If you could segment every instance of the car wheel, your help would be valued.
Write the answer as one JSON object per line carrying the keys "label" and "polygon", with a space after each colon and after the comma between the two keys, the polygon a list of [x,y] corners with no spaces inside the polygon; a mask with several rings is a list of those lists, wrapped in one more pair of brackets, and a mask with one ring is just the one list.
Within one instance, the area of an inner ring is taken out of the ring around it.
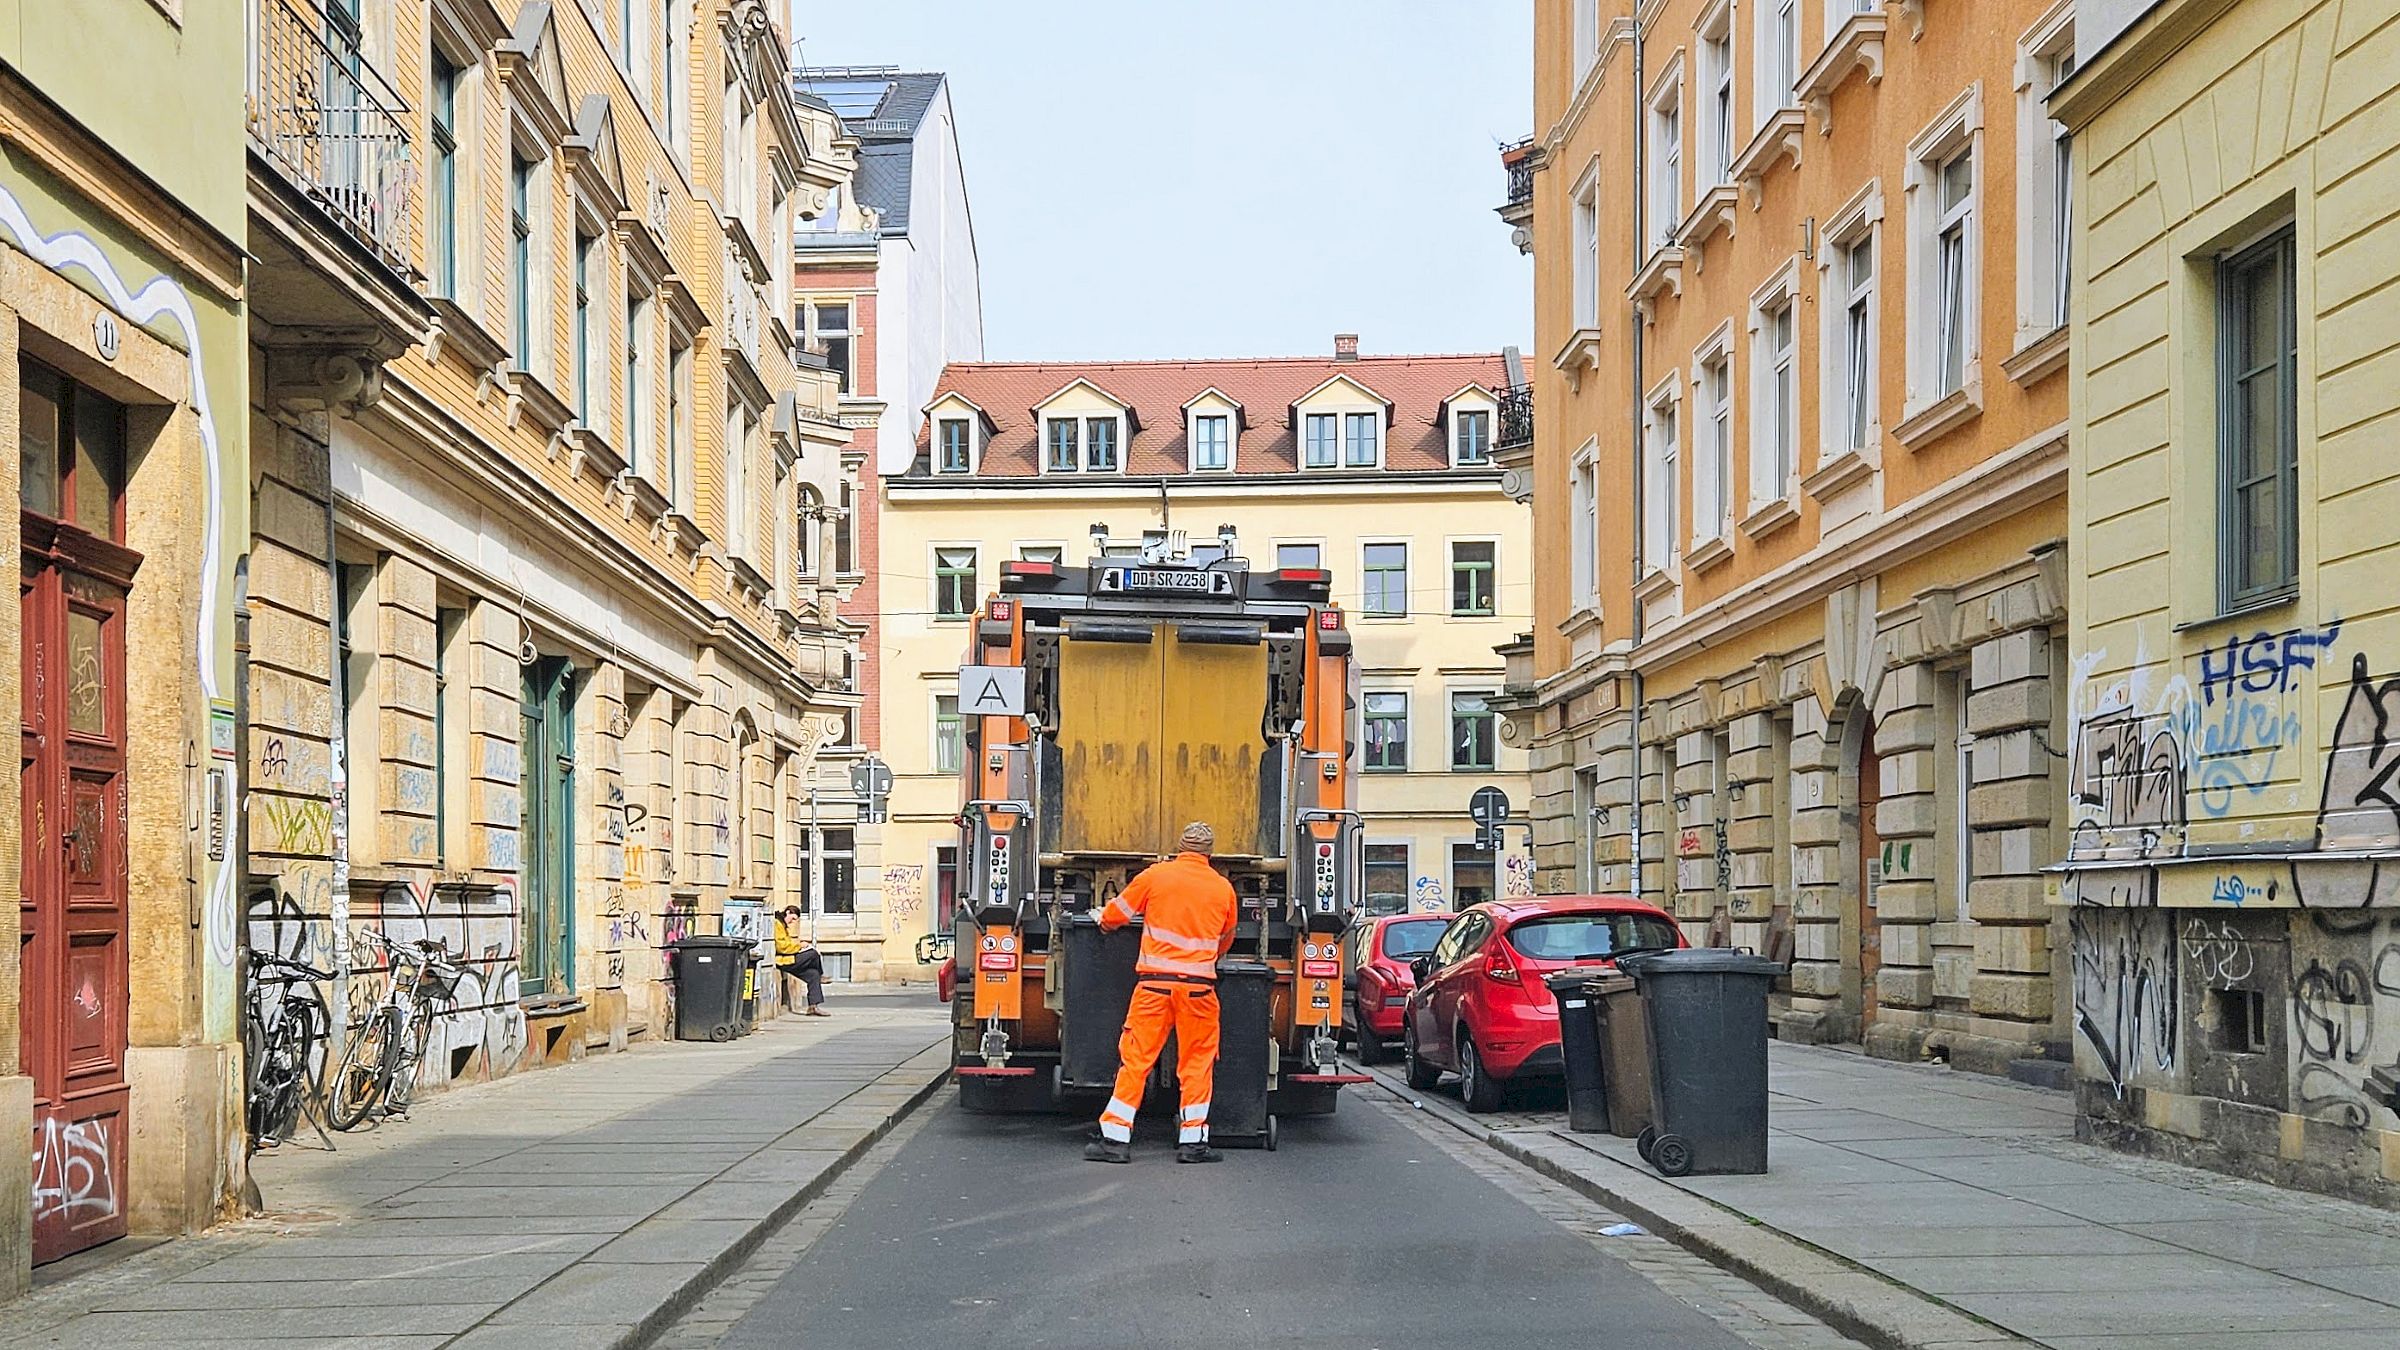
{"label": "car wheel", "polygon": [[1490,1077],[1482,1064],[1473,1042],[1462,1029],[1458,1041],[1462,1098],[1469,1111],[1480,1114],[1500,1110],[1504,1095],[1504,1084]]}
{"label": "car wheel", "polygon": [[1422,1090],[1431,1088],[1439,1081],[1440,1071],[1424,1061],[1419,1052],[1416,1034],[1413,1025],[1404,1028],[1403,1050],[1407,1083],[1411,1088]]}
{"label": "car wheel", "polygon": [[1376,1064],[1387,1058],[1388,1052],[1386,1045],[1378,1035],[1366,1025],[1363,1015],[1359,1017],[1356,1031],[1356,1055],[1361,1064],[1368,1065]]}

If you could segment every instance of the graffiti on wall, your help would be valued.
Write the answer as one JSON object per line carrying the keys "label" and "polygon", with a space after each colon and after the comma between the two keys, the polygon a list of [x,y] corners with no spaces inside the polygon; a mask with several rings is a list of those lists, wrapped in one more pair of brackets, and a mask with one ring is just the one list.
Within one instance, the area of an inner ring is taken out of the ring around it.
{"label": "graffiti on wall", "polygon": [[[2332,735],[2315,824],[2315,848],[2321,852],[2372,852],[2400,849],[2400,725],[2400,677],[2377,682],[2370,674],[2367,658],[2361,652],[2352,658],[2348,689]],[[2400,904],[2400,870],[2376,857],[2344,861],[2325,860],[2295,870],[2294,884],[2300,904],[2316,908],[2351,908]]]}
{"label": "graffiti on wall", "polygon": [[923,913],[925,901],[925,867],[920,864],[891,864],[883,868],[883,896],[888,913],[890,931],[905,931]]}
{"label": "graffiti on wall", "polygon": [[1413,886],[1412,908],[1420,912],[1437,912],[1447,908],[1447,899],[1441,882],[1438,878],[1428,875],[1422,875],[1415,878]]}
{"label": "graffiti on wall", "polygon": [[1531,856],[1523,854],[1510,854],[1502,860],[1502,893],[1504,898],[1513,899],[1531,898],[1535,895],[1534,864]]}
{"label": "graffiti on wall", "polygon": [[[383,887],[372,912],[353,914],[353,930],[373,930],[391,942],[437,941],[445,943],[462,975],[432,1024],[425,1057],[432,1073],[454,1078],[478,1068],[489,1077],[513,1071],[527,1044],[519,969],[522,916],[513,884],[490,888],[440,886],[421,878]],[[352,1006],[372,1003],[388,985],[392,974],[381,952],[369,943],[353,941]]]}
{"label": "graffiti on wall", "polygon": [[36,1221],[60,1214],[77,1223],[105,1218],[118,1213],[119,1195],[109,1134],[111,1122],[107,1117],[71,1121],[52,1116],[36,1116],[31,1179],[31,1212]]}
{"label": "graffiti on wall", "polygon": [[2176,1063],[2179,1009],[2177,963],[2170,917],[2155,909],[2110,909],[2086,905],[2071,911],[2070,927],[2074,1006],[2078,1031],[2094,1053],[2112,1087],[2121,1095],[2137,1072],[2150,1069],[2172,1073]]}

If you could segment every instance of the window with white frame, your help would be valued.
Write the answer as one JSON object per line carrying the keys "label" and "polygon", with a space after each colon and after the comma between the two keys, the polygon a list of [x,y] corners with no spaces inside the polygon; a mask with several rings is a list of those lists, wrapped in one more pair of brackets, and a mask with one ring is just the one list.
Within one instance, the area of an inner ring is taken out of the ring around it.
{"label": "window with white frame", "polygon": [[1017,547],[1017,556],[1020,560],[1040,563],[1063,564],[1065,557],[1065,549],[1063,545],[1022,543]]}
{"label": "window with white frame", "polygon": [[1572,43],[1574,81],[1579,86],[1598,58],[1601,34],[1599,0],[1574,0]]}
{"label": "window with white frame", "polygon": [[1408,613],[1408,545],[1404,542],[1365,543],[1362,548],[1362,614],[1380,617],[1402,617]]}
{"label": "window with white frame", "polygon": [[1795,299],[1787,285],[1763,300],[1755,314],[1753,367],[1756,392],[1752,405],[1750,444],[1750,505],[1753,510],[1790,496],[1797,469],[1797,316]]}
{"label": "window with white frame", "polygon": [[1798,0],[1761,0],[1762,10],[1756,29],[1756,44],[1754,90],[1755,122],[1762,126],[1772,114],[1795,105],[1799,31]]}
{"label": "window with white frame", "polygon": [[1453,692],[1450,696],[1451,740],[1450,768],[1454,771],[1490,770],[1496,767],[1496,716],[1488,707],[1488,695],[1481,692]]}
{"label": "window with white frame", "polygon": [[1701,109],[1699,181],[1703,189],[1730,181],[1731,163],[1736,153],[1734,95],[1735,71],[1732,46],[1731,3],[1721,4],[1703,23],[1700,55]]}
{"label": "window with white frame", "polygon": [[1496,614],[1496,542],[1489,540],[1457,540],[1450,543],[1451,583],[1451,615],[1461,617],[1489,617]]}
{"label": "window with white frame", "polygon": [[1191,434],[1191,468],[1195,470],[1222,470],[1230,467],[1231,439],[1231,417],[1223,413],[1204,413],[1193,416]]}
{"label": "window with white frame", "polygon": [[1369,690],[1362,695],[1362,720],[1365,739],[1364,768],[1370,772],[1405,772],[1408,767],[1409,734],[1408,695],[1405,691],[1383,691]]}
{"label": "window with white frame", "polygon": [[1573,258],[1574,320],[1576,329],[1597,329],[1600,315],[1598,188],[1596,182],[1586,185],[1577,195],[1575,203],[1575,233]]}
{"label": "window with white frame", "polygon": [[1963,387],[1974,348],[1972,329],[1974,302],[1973,218],[1975,165],[1972,148],[1961,148],[1932,168],[1935,209],[1931,244],[1935,262],[1932,312],[1935,324],[1934,394],[1947,394]]}
{"label": "window with white frame", "polygon": [[1720,539],[1724,534],[1729,508],[1732,436],[1730,354],[1721,347],[1703,356],[1698,365],[1693,481],[1692,538],[1697,543]]}
{"label": "window with white frame", "polygon": [[1332,468],[1338,464],[1338,418],[1331,414],[1308,414],[1304,418],[1303,468]]}
{"label": "window with white frame", "polygon": [[2073,75],[2077,65],[2072,5],[2062,3],[2025,37],[2019,55],[2019,119],[2017,193],[2019,208],[2019,343],[2062,327],[2068,320],[2073,204],[2070,132],[2048,115],[2046,99]]}
{"label": "window with white frame", "polygon": [[573,373],[576,418],[589,426],[597,425],[595,413],[600,400],[595,397],[595,329],[599,322],[592,305],[597,282],[599,242],[595,236],[585,232],[579,221],[575,232],[572,319]]}
{"label": "window with white frame", "polygon": [[1572,505],[1571,578],[1573,587],[1572,608],[1578,610],[1597,609],[1597,446],[1587,445],[1576,457],[1571,484]]}
{"label": "window with white frame", "polygon": [[1683,217],[1681,85],[1678,81],[1670,83],[1650,108],[1651,153],[1648,161],[1652,242],[1656,246],[1671,245]]}
{"label": "window with white frame", "polygon": [[691,385],[692,346],[683,335],[671,331],[668,362],[666,440],[656,485],[667,500],[670,509],[676,509],[683,500],[683,475],[689,463],[692,440],[691,410],[694,405]]}
{"label": "window with white frame", "polygon": [[973,615],[977,604],[977,547],[970,545],[936,546],[934,553],[934,582],[935,618],[943,620],[962,620]]}
{"label": "window with white frame", "polygon": [[1678,549],[1677,530],[1680,458],[1676,403],[1671,392],[1653,398],[1646,408],[1644,425],[1643,532],[1642,554],[1645,571],[1653,573],[1670,571]]}
{"label": "window with white frame", "polygon": [[935,773],[952,774],[959,772],[963,762],[964,743],[963,724],[960,714],[958,694],[935,695],[933,721],[933,769]]}
{"label": "window with white frame", "polygon": [[686,35],[690,21],[687,10],[691,0],[667,0],[663,21],[662,98],[664,116],[662,121],[670,148],[678,155],[688,157],[689,135],[689,113],[683,83],[687,78]]}
{"label": "window with white frame", "polygon": [[1981,195],[1981,86],[1971,84],[1909,144],[1907,151],[1907,305],[1909,334],[1905,342],[1908,418],[1977,383],[1982,274],[1979,206]]}
{"label": "window with white frame", "polygon": [[1833,316],[1835,356],[1830,373],[1835,414],[1825,455],[1867,448],[1880,422],[1877,415],[1876,252],[1874,231],[1862,227],[1857,233],[1833,245],[1829,273],[1831,299],[1838,308]]}
{"label": "window with white frame", "polygon": [[1084,469],[1095,472],[1113,472],[1120,468],[1120,444],[1121,420],[1112,416],[1089,417],[1085,421],[1086,443]]}
{"label": "window with white frame", "polygon": [[964,417],[946,417],[937,420],[937,438],[939,450],[938,468],[941,473],[966,473],[972,470],[972,422]]}
{"label": "window with white frame", "polygon": [[1460,466],[1481,465],[1489,462],[1492,414],[1491,410],[1482,408],[1464,408],[1453,412],[1453,463]]}
{"label": "window with white frame", "polygon": [[1081,427],[1080,420],[1072,417],[1061,417],[1048,420],[1045,424],[1046,468],[1053,472],[1075,472],[1081,467],[1080,439]]}
{"label": "window with white frame", "polygon": [[648,473],[645,457],[649,447],[650,387],[650,364],[649,349],[652,336],[652,297],[646,289],[629,280],[627,291],[624,361],[623,365],[626,390],[626,425],[623,438],[623,453],[627,469],[638,474]]}
{"label": "window with white frame", "polygon": [[746,409],[737,406],[727,411],[724,448],[726,520],[725,546],[728,553],[736,558],[746,556],[748,545],[748,519],[753,506],[747,490],[752,430],[756,423]]}
{"label": "window with white frame", "polygon": [[1375,467],[1380,461],[1380,441],[1381,419],[1376,413],[1345,413],[1344,444],[1345,464],[1349,467]]}
{"label": "window with white frame", "polygon": [[1314,542],[1279,542],[1276,546],[1276,564],[1278,568],[1318,569],[1322,567],[1322,545]]}

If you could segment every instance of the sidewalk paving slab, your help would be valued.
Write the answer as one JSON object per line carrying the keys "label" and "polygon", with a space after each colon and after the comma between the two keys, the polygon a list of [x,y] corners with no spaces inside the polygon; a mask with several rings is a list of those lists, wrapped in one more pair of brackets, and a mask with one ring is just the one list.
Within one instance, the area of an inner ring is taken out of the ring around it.
{"label": "sidewalk paving slab", "polygon": [[921,999],[860,1000],[837,1018],[777,1020],[733,1044],[659,1044],[430,1096],[403,1119],[337,1138],[335,1151],[288,1146],[254,1160],[253,1174],[271,1212],[82,1271],[0,1309],[0,1348],[299,1343],[345,1346],[621,1347],[640,1343],[734,1265],[948,1076],[948,1021],[929,993]]}
{"label": "sidewalk paving slab", "polygon": [[1770,1051],[1770,1171],[1762,1176],[1664,1178],[1640,1160],[1632,1139],[1569,1132],[1555,1108],[1468,1115],[1449,1094],[1412,1092],[1395,1070],[1376,1070],[1384,1086],[1466,1132],[1756,1282],[1857,1337],[1882,1346],[2040,1344],[2071,1350],[2257,1350],[2269,1335],[2304,1338],[2311,1350],[2400,1347],[2400,1214],[2123,1154],[2076,1141],[2069,1095],[1931,1066],[1887,1063],[1849,1051],[1772,1043]]}

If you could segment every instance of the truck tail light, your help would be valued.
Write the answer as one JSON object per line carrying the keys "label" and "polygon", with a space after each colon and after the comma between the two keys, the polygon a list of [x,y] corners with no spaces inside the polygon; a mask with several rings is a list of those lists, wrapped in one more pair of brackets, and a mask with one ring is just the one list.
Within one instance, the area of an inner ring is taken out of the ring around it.
{"label": "truck tail light", "polygon": [[1287,567],[1279,569],[1276,575],[1277,581],[1286,583],[1325,584],[1330,583],[1330,572],[1322,568]]}
{"label": "truck tail light", "polygon": [[1012,577],[1055,577],[1058,571],[1056,563],[1044,560],[1012,560],[1003,564],[1003,574]]}
{"label": "truck tail light", "polygon": [[1013,602],[1005,598],[993,597],[987,601],[986,617],[992,621],[1003,623],[1011,621],[1014,607]]}
{"label": "truck tail light", "polygon": [[1319,631],[1340,631],[1344,625],[1344,614],[1337,608],[1330,606],[1318,611],[1316,623]]}

